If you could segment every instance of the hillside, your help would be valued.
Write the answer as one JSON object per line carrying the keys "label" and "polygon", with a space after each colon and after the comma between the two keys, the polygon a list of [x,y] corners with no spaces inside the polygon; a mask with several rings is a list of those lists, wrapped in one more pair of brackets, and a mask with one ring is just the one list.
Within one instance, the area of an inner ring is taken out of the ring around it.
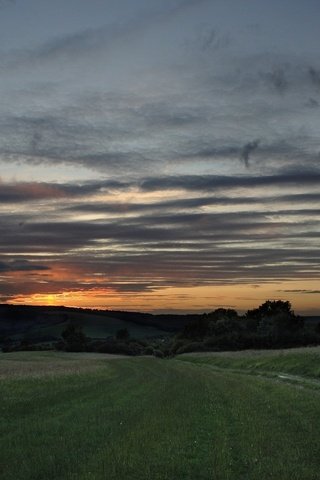
{"label": "hillside", "polygon": [[9,338],[13,340],[25,339],[34,342],[48,342],[57,340],[61,337],[61,333],[69,323],[79,326],[88,337],[99,339],[114,336],[119,329],[127,329],[131,337],[139,339],[164,336],[178,331],[195,316],[157,315],[135,312],[106,311],[61,307],[29,306],[19,306],[3,304],[0,307],[0,339]]}
{"label": "hillside", "polygon": [[[46,306],[0,305],[0,348],[5,351],[16,349],[49,349],[53,347],[73,351],[96,351],[106,353],[123,353],[135,355],[148,354],[157,350],[159,354],[166,356],[195,351],[236,350],[303,346],[320,344],[320,336],[319,317],[303,317],[295,315],[289,302],[281,301],[266,301],[256,309],[250,310],[243,316],[239,316],[236,310],[219,308],[212,312],[200,315],[154,315],[149,313],[101,310]],[[65,335],[67,329],[69,338],[66,343]],[[128,343],[132,344],[128,351]]]}

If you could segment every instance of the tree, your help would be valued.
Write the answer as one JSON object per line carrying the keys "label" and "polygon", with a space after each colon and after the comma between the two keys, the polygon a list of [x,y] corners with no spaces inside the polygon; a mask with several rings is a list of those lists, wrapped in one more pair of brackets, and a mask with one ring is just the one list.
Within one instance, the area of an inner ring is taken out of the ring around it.
{"label": "tree", "polygon": [[260,319],[264,317],[269,317],[281,313],[285,313],[290,316],[295,315],[291,308],[291,305],[289,301],[281,301],[283,300],[272,301],[268,300],[261,305],[257,309],[249,310],[246,315],[247,318],[253,318]]}
{"label": "tree", "polygon": [[65,342],[65,347],[67,351],[86,351],[87,341],[88,340],[86,336],[83,332],[80,326],[76,327],[73,323],[69,323],[63,331],[61,335]]}
{"label": "tree", "polygon": [[251,326],[255,324],[257,332],[263,335],[272,335],[278,337],[286,335],[289,333],[295,333],[304,326],[303,318],[295,315],[292,309],[289,301],[281,301],[283,300],[272,301],[268,300],[256,309],[249,310],[246,315],[248,322]]}
{"label": "tree", "polygon": [[181,337],[184,338],[196,339],[200,339],[202,338],[207,334],[209,321],[207,315],[202,315],[197,318],[197,319],[190,322],[185,325],[181,333]]}
{"label": "tree", "polygon": [[116,339],[119,340],[125,341],[129,339],[130,335],[128,329],[126,328],[122,328],[124,329],[119,329],[116,333]]}

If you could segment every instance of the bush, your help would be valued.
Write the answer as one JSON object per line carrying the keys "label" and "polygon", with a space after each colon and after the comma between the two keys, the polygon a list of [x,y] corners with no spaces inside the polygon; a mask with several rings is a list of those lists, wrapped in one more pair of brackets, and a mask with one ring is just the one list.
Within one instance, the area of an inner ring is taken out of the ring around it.
{"label": "bush", "polygon": [[165,356],[165,354],[160,350],[157,349],[153,350],[153,355],[158,358],[164,358]]}
{"label": "bush", "polygon": [[147,355],[154,355],[154,350],[152,346],[147,346],[145,349],[144,354]]}
{"label": "bush", "polygon": [[176,352],[177,356],[179,354],[195,352],[200,351],[205,351],[205,344],[202,342],[189,342],[191,343],[187,343],[180,347]]}
{"label": "bush", "polygon": [[130,336],[129,332],[127,328],[122,328],[124,329],[119,329],[116,333],[116,339],[119,340],[124,340],[122,341],[128,340]]}

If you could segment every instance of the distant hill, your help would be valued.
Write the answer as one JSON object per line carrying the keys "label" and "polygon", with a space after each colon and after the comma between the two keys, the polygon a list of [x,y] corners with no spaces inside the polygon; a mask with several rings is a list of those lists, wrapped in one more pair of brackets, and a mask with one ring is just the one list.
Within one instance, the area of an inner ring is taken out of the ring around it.
{"label": "distant hill", "polygon": [[[93,340],[109,340],[116,335],[119,330],[127,330],[131,339],[144,340],[150,339],[152,343],[157,339],[161,342],[179,332],[183,331],[186,325],[197,325],[204,317],[199,314],[182,315],[170,314],[163,314],[155,315],[148,313],[90,309],[72,308],[61,306],[33,306],[0,304],[0,348],[8,344],[17,346],[21,341],[33,344],[49,344],[61,341],[61,335],[67,326],[71,324],[81,329],[85,335]],[[313,331],[320,320],[319,316],[304,317],[305,325],[310,327]]]}
{"label": "distant hill", "polygon": [[172,334],[182,329],[186,324],[196,317],[196,315],[154,315],[145,313],[84,309],[77,308],[41,306],[23,306],[0,304],[0,342],[6,338],[18,341],[22,339],[28,340],[34,343],[55,341],[61,339],[61,333],[69,323],[82,327],[83,332],[89,337],[97,339],[107,338],[116,334],[117,330],[126,328],[131,336],[138,339],[156,337]]}

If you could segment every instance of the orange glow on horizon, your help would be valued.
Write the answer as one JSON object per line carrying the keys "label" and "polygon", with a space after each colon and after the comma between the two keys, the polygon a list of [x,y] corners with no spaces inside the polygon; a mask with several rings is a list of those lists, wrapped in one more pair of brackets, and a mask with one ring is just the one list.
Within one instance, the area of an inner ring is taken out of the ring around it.
{"label": "orange glow on horizon", "polygon": [[18,295],[9,301],[13,304],[22,304],[52,306],[60,306],[86,308],[144,311],[153,312],[158,311],[167,312],[174,311],[183,313],[197,311],[208,312],[220,307],[236,309],[239,313],[258,306],[268,299],[272,300],[281,299],[290,301],[296,313],[314,315],[319,314],[320,308],[320,294],[314,293],[296,293],[300,289],[315,291],[315,282],[308,282],[307,286],[301,282],[285,282],[256,285],[235,285],[192,287],[182,287],[160,288],[153,291],[143,292],[120,292],[110,288],[94,288],[45,293],[35,293],[27,295]]}

